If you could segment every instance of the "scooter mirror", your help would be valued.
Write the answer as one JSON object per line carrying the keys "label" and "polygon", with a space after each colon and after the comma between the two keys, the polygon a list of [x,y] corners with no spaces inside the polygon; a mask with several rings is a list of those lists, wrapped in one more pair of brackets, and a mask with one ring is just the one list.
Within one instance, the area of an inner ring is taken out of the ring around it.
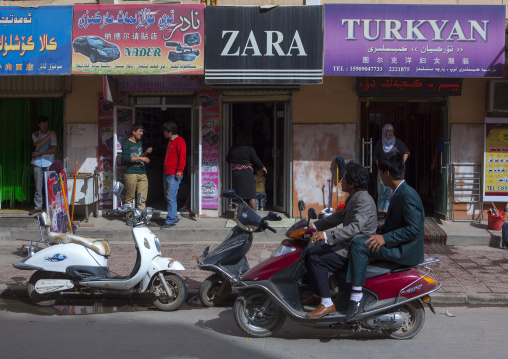
{"label": "scooter mirror", "polygon": [[298,203],[298,208],[300,212],[304,210],[305,210],[306,206],[305,208],[305,202],[302,200],[301,199]]}
{"label": "scooter mirror", "polygon": [[113,189],[113,194],[119,198],[123,190],[124,186],[122,183],[117,181],[114,186]]}
{"label": "scooter mirror", "polygon": [[282,219],[282,217],[278,214],[273,212],[269,212],[265,218],[264,219],[271,221],[281,221]]}
{"label": "scooter mirror", "polygon": [[240,201],[242,200],[241,197],[240,197],[236,194],[234,190],[227,190],[222,193],[222,197],[233,199],[236,199]]}
{"label": "scooter mirror", "polygon": [[40,216],[39,215],[41,225],[46,227],[50,227],[54,224],[53,223],[50,217],[47,212],[42,212]]}

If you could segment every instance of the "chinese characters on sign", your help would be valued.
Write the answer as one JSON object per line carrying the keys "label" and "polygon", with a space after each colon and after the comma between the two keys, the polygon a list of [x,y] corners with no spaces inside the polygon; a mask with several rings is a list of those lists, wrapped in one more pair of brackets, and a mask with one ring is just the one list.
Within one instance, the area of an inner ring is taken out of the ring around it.
{"label": "chinese characters on sign", "polygon": [[325,48],[324,75],[359,76],[452,77],[504,77],[504,48],[505,6],[447,5],[376,5],[324,4],[325,24],[324,36]]}
{"label": "chinese characters on sign", "polygon": [[508,198],[508,118],[485,118],[485,137],[484,160],[484,201],[506,201]]}
{"label": "chinese characters on sign", "polygon": [[2,30],[0,34],[0,75],[61,75],[70,74],[70,49],[72,21],[72,6],[42,6],[35,8],[11,7],[1,7],[0,14],[0,26]]}
{"label": "chinese characters on sign", "polygon": [[204,60],[204,4],[149,5],[125,5],[121,7],[113,5],[74,5],[72,73],[121,74],[203,74]]}

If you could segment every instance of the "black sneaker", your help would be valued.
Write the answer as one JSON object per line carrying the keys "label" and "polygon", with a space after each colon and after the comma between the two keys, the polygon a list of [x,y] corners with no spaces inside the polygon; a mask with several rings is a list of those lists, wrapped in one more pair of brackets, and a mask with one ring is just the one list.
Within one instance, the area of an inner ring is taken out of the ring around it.
{"label": "black sneaker", "polygon": [[170,224],[164,224],[164,225],[159,228],[161,229],[168,229],[172,227],[176,226],[176,223],[172,223]]}

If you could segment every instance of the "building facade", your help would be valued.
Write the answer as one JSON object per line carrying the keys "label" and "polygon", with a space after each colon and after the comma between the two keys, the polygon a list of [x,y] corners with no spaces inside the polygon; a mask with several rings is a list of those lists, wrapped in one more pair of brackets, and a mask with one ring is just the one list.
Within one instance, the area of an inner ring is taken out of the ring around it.
{"label": "building facade", "polygon": [[[216,217],[228,210],[228,204],[219,199],[220,192],[231,185],[231,171],[224,159],[238,131],[252,133],[254,147],[268,170],[267,180],[268,208],[296,216],[299,199],[318,210],[343,203],[346,197],[337,187],[336,156],[362,163],[372,170],[370,193],[376,195],[376,170],[371,154],[384,124],[393,123],[396,135],[410,148],[406,179],[421,195],[427,214],[451,218],[471,218],[479,215],[482,207],[473,203],[460,204],[454,209],[452,163],[485,165],[485,117],[504,118],[503,107],[492,105],[493,85],[504,80],[504,27],[495,34],[502,39],[502,48],[495,48],[500,41],[487,42],[486,47],[501,54],[502,75],[489,76],[438,72],[431,76],[409,72],[401,62],[408,58],[395,51],[387,57],[347,50],[352,54],[361,55],[362,63],[346,65],[358,73],[338,72],[331,61],[346,59],[344,46],[331,36],[336,21],[327,19],[327,8],[322,3],[276,2],[294,8],[280,12],[286,28],[276,28],[269,12],[285,9],[261,10],[257,6],[267,2],[217,1],[217,6],[190,1],[185,5],[153,4],[143,1],[123,1],[121,21],[128,19],[127,6],[137,7],[129,15],[147,8],[168,7],[167,18],[160,17],[129,32],[130,38],[126,41],[124,32],[114,30],[119,18],[118,14],[108,23],[119,4],[102,1],[98,4],[72,6],[71,41],[68,46],[71,68],[69,74],[1,74],[0,79],[0,102],[3,106],[1,124],[4,133],[11,131],[14,135],[1,152],[14,148],[15,156],[2,157],[2,207],[31,201],[29,173],[30,132],[34,130],[33,119],[41,113],[49,113],[60,142],[58,157],[64,160],[68,174],[74,171],[74,162],[78,160],[79,172],[92,173],[98,167],[102,208],[113,206],[112,184],[121,178],[121,164],[114,160],[125,133],[134,121],[141,121],[147,129],[145,141],[156,149],[149,172],[150,190],[148,203],[163,212],[161,163],[165,148],[160,127],[165,120],[176,120],[189,146],[187,167],[178,206],[202,216]],[[78,38],[94,36],[118,45],[122,60],[129,56],[131,62],[97,58],[98,54],[76,48]],[[445,6],[440,19],[453,23],[456,6],[465,9],[471,4],[454,1],[421,1],[433,16]],[[481,38],[484,23],[479,22],[473,29],[451,27],[452,40]],[[348,5],[370,7],[374,19],[382,18],[383,6],[396,6],[406,11],[396,0],[380,5],[373,1],[358,1]],[[397,60],[399,71],[380,75],[368,72],[380,58],[386,61]],[[413,37],[421,36],[418,57],[433,61],[437,56],[422,56],[421,49],[433,43],[426,36],[423,25],[412,23]],[[396,31],[396,25],[388,25],[394,31],[380,33],[401,49],[408,42],[407,35]],[[387,24],[372,22],[366,34],[374,41],[377,27]],[[346,19],[345,31],[365,22]],[[73,1],[47,1],[47,5],[74,5]],[[468,41],[458,41],[466,51],[476,51]],[[328,56],[331,47],[339,47],[343,52]],[[220,5],[227,5],[232,14],[225,16]],[[443,22],[428,23],[433,32]],[[172,72],[160,68],[161,63],[174,67]],[[316,34],[314,43],[308,44],[308,34]],[[397,35],[406,36],[405,43],[397,43]],[[310,21],[290,21],[301,15]],[[98,10],[102,23],[93,23]],[[180,24],[179,30],[172,35],[173,24]],[[465,172],[473,172],[474,166],[465,166]],[[498,208],[504,208],[503,200],[498,200]],[[5,2],[1,5],[17,5],[21,3]],[[448,44],[442,27],[443,43]],[[448,63],[439,68],[453,69]],[[165,38],[152,38],[155,32]],[[1,17],[8,6],[1,6]],[[178,15],[170,18],[171,9]],[[157,48],[164,49],[158,58]],[[251,70],[261,70],[264,76]]]}

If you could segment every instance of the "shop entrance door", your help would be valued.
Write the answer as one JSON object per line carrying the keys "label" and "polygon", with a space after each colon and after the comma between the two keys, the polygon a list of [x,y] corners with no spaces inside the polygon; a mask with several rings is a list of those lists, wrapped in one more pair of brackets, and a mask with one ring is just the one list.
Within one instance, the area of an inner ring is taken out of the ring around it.
{"label": "shop entrance door", "polygon": [[[135,102],[136,122],[140,122],[144,128],[144,134],[142,139],[144,148],[152,147],[153,151],[149,156],[151,162],[146,166],[149,185],[148,192],[147,205],[154,208],[159,213],[167,213],[167,205],[164,191],[163,174],[164,163],[168,141],[163,135],[162,126],[166,121],[174,121],[178,129],[178,135],[185,140],[187,149],[186,158],[186,165],[184,169],[183,176],[177,195],[177,208],[179,213],[188,213],[194,211],[192,200],[200,193],[191,185],[192,175],[192,168],[195,161],[193,158],[192,145],[196,130],[191,103],[194,99],[185,97],[176,97],[158,98],[138,97]],[[154,104],[163,101],[162,105]]]}
{"label": "shop entrance door", "polygon": [[[223,180],[224,186],[223,190],[232,188],[231,167],[225,162],[225,158],[237,135],[242,132],[249,134],[252,139],[252,145],[261,161],[267,169],[265,188],[267,199],[266,209],[287,213],[289,206],[288,202],[291,189],[289,175],[290,151],[288,147],[291,142],[291,131],[289,131],[289,104],[285,102],[260,102],[258,103],[225,103],[223,109],[224,124],[222,129],[223,137],[223,166],[225,175]],[[227,210],[225,201],[223,203],[223,212]]]}
{"label": "shop entrance door", "polygon": [[447,103],[441,99],[434,99],[396,102],[392,100],[370,99],[370,101],[361,102],[361,122],[360,129],[363,146],[361,146],[361,158],[364,165],[372,168],[372,173],[370,177],[369,192],[377,199],[377,167],[371,157],[376,144],[382,137],[381,132],[384,124],[393,124],[395,132],[395,137],[401,139],[409,149],[410,155],[406,163],[406,170],[405,179],[419,194],[424,205],[426,215],[446,215],[446,207],[447,192],[449,148],[448,115],[447,117],[448,108]]}
{"label": "shop entrance door", "polygon": [[[121,148],[123,141],[129,138],[131,133],[131,128],[135,121],[135,107],[120,106],[114,105],[114,115],[113,154],[113,183],[111,187],[112,191],[117,181],[124,182],[123,177],[125,170],[125,166],[121,162],[122,149]],[[117,197],[113,194],[113,207],[114,209],[118,208],[119,202]]]}

